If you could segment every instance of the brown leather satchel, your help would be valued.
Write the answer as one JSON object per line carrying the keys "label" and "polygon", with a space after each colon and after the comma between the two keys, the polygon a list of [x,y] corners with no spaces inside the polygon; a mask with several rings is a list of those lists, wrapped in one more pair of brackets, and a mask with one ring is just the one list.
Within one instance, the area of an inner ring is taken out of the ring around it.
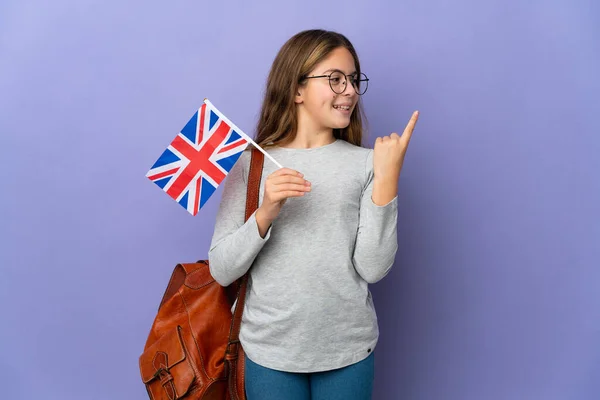
{"label": "brown leather satchel", "polygon": [[[139,361],[140,374],[150,399],[157,400],[193,399],[246,400],[244,380],[244,351],[238,339],[246,293],[248,273],[229,286],[224,287],[217,283],[210,274],[208,260],[200,260],[195,263],[179,264],[175,267],[163,297]],[[251,162],[248,180],[245,219],[247,220],[258,207],[259,192],[264,156],[259,150],[252,149]],[[237,302],[233,315],[231,309],[237,298]]]}

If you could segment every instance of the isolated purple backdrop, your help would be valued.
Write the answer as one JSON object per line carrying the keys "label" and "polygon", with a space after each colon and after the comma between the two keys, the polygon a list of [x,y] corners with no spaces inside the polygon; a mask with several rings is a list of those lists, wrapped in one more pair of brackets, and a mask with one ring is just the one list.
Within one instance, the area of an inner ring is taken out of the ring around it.
{"label": "isolated purple backdrop", "polygon": [[220,189],[195,219],[144,177],[147,169],[206,97],[252,136],[269,65],[283,41],[301,29],[321,27],[342,31],[354,42],[372,84],[364,100],[370,122],[369,147],[377,136],[402,130],[413,109],[422,111],[400,179],[399,250],[395,267],[386,279],[372,288],[382,331],[376,359],[376,399],[452,400],[597,399],[600,392],[600,147],[599,130],[600,8],[591,1],[505,1],[305,2],[112,2],[86,1],[22,2],[14,0],[0,4],[0,143],[2,150],[0,213],[0,379],[3,399],[146,399],[136,363],[174,263],[205,258],[221,193]]}

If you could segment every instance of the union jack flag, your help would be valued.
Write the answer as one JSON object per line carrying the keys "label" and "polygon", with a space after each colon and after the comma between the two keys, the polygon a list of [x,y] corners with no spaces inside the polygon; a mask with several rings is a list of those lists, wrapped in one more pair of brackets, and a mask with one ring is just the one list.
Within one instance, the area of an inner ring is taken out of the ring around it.
{"label": "union jack flag", "polygon": [[236,131],[235,126],[231,123],[210,104],[205,103],[194,114],[181,131],[170,144],[147,173],[146,176],[157,185],[191,214],[195,216],[224,179],[249,143],[244,133]]}

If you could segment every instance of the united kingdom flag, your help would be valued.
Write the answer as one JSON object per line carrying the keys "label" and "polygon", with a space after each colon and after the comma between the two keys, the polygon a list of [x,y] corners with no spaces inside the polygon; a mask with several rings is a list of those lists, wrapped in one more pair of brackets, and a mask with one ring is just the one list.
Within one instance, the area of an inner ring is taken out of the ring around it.
{"label": "united kingdom flag", "polygon": [[147,173],[146,176],[157,185],[191,214],[195,216],[224,179],[249,143],[244,133],[238,133],[224,117],[215,109],[205,102],[191,118]]}

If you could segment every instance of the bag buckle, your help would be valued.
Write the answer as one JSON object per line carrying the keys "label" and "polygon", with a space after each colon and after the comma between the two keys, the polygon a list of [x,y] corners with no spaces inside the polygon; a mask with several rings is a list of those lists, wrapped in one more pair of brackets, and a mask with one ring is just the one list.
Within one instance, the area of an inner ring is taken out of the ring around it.
{"label": "bag buckle", "polygon": [[241,342],[238,340],[234,340],[236,341],[229,341],[226,348],[226,355],[232,355],[237,356],[238,352],[238,344]]}
{"label": "bag buckle", "polygon": [[159,369],[157,369],[153,376],[154,378],[159,380],[164,390],[167,395],[171,400],[175,400],[176,396],[177,396],[175,388],[173,381],[174,379],[172,375],[168,369],[161,366]]}

